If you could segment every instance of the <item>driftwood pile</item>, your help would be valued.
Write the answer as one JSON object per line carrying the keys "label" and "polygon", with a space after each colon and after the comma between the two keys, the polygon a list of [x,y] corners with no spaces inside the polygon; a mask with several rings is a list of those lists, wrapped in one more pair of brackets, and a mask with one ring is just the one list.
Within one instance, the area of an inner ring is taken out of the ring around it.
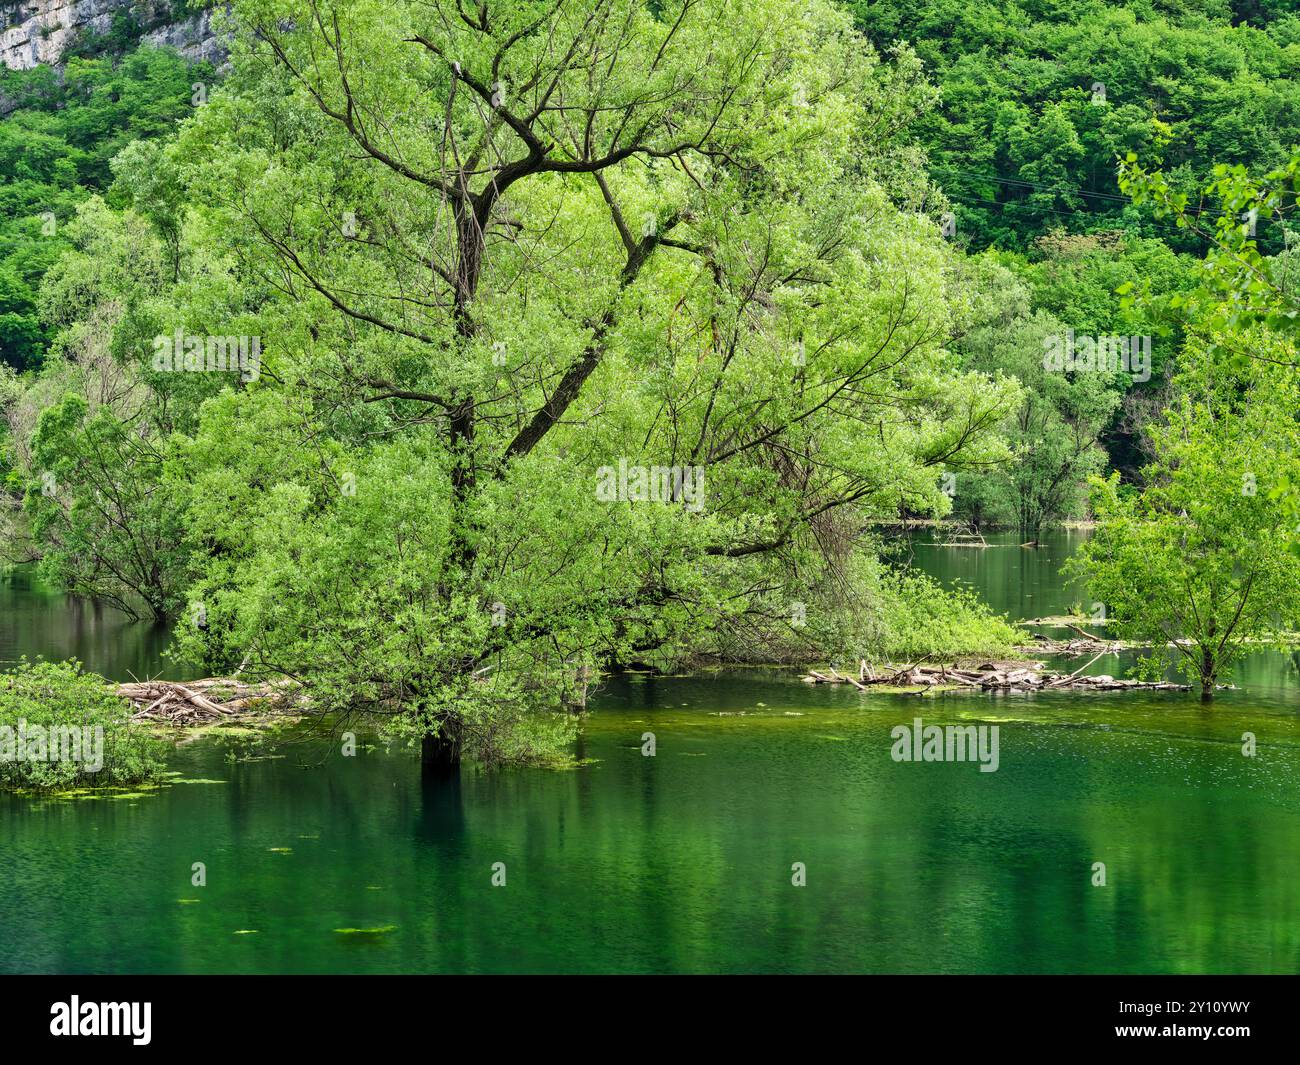
{"label": "driftwood pile", "polygon": [[1063,619],[1049,618],[1020,623],[1027,626],[1037,624],[1051,624],[1070,629],[1078,635],[1072,638],[1057,638],[1038,633],[1030,634],[1035,644],[1018,650],[1065,657],[1078,657],[1084,655],[1114,654],[1126,649],[1127,645],[1121,641],[1109,640],[1095,635]]}
{"label": "driftwood pile", "polygon": [[202,725],[235,718],[247,711],[255,703],[265,704],[283,693],[280,686],[272,684],[253,685],[222,678],[207,678],[182,684],[163,680],[151,680],[119,685],[118,694],[130,701],[135,709],[133,720],[149,720],[174,725]]}
{"label": "driftwood pile", "polygon": [[918,663],[897,667],[888,664],[877,669],[862,661],[857,678],[830,668],[823,672],[810,670],[803,680],[807,683],[848,683],[866,692],[872,685],[919,686],[922,690],[939,686],[971,688],[987,691],[1026,692],[1048,690],[1081,690],[1104,691],[1138,689],[1187,691],[1189,686],[1166,682],[1149,682],[1117,678],[1107,675],[1086,676],[1083,672],[1102,655],[1098,653],[1081,669],[1069,674],[1045,670],[1043,662],[989,662],[973,667],[961,667],[950,665],[928,666]]}
{"label": "driftwood pile", "polygon": [[1064,639],[1057,639],[1039,634],[1032,634],[1033,644],[1016,650],[1063,657],[1079,657],[1085,654],[1094,655],[1099,653],[1114,654],[1126,649],[1127,645],[1120,641],[1099,640],[1095,637]]}

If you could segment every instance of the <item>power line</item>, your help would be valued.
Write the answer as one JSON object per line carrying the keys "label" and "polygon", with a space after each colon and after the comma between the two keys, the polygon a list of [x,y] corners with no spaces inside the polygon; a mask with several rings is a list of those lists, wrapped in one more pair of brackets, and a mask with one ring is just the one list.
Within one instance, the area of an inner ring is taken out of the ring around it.
{"label": "power line", "polygon": [[[1081,215],[1094,218],[1101,222],[1101,218],[1079,209],[1064,210],[1045,206],[1031,205],[1014,201],[1002,201],[968,196],[944,190],[945,197],[962,202],[1000,208],[1015,207],[1030,211],[1044,211],[1068,217],[1072,219]],[[1175,234],[1179,234],[1203,240],[1201,236],[1193,231],[1180,229],[1174,226],[1155,222],[1147,222],[1146,225],[1155,230]]]}
{"label": "power line", "polygon": [[979,180],[995,181],[1004,184],[1035,189],[1041,191],[1069,194],[1128,203],[1132,202],[1130,197],[1119,194],[1097,192],[1076,188],[1047,186],[1019,178],[1012,178],[995,175],[969,172],[947,167],[931,167],[933,169]]}
{"label": "power line", "polygon": [[[954,174],[978,180],[992,181],[1015,187],[1031,188],[1035,190],[1090,197],[1131,204],[1131,197],[1115,194],[1097,192],[1076,188],[1047,186],[1017,178],[1011,178],[993,174],[980,174],[947,167],[932,167],[933,170]],[[1203,214],[1212,212],[1210,208],[1184,208],[1184,212],[1198,218]],[[1257,218],[1255,223],[1280,224],[1278,219],[1269,216]],[[1175,231],[1162,226],[1158,223],[1150,223],[1157,228],[1165,228],[1169,231]],[[983,202],[996,203],[1005,202],[989,200]],[[945,195],[954,196],[945,189]],[[1051,208],[1034,208],[1045,210],[1055,210]]]}

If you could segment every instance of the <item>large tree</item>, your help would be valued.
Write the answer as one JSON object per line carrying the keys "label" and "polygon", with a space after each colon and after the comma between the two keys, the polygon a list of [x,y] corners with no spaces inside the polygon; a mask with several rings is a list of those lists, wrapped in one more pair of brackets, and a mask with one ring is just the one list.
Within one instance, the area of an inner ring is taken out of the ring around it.
{"label": "large tree", "polygon": [[[239,0],[234,89],[215,96],[169,154],[200,204],[190,239],[221,250],[257,310],[265,363],[258,384],[213,399],[174,460],[192,479],[191,537],[206,570],[192,596],[204,610],[183,641],[192,656],[305,680],[320,707],[390,713],[397,726],[423,736],[426,765],[451,767],[464,751],[490,759],[538,755],[564,721],[534,710],[580,687],[592,666],[682,646],[740,617],[792,615],[791,598],[854,545],[864,516],[945,506],[940,473],[998,455],[997,427],[1018,396],[1014,385],[959,371],[943,347],[955,303],[950,254],[933,220],[896,204],[871,174],[926,94],[905,54],[883,64],[836,6],[821,1],[577,0],[465,4],[398,0]],[[638,470],[663,471],[654,503]],[[193,310],[182,303],[171,326],[193,328]]]}

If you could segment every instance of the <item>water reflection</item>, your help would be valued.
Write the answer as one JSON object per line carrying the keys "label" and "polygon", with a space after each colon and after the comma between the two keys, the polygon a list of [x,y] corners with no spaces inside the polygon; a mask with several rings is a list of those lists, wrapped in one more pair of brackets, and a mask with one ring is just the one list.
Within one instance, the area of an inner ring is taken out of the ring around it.
{"label": "water reflection", "polygon": [[[925,527],[901,536],[915,566],[949,586],[969,587],[996,611],[1007,615],[1013,621],[1065,615],[1081,609],[1088,614],[1092,608],[1091,598],[1082,582],[1064,580],[1060,570],[1089,535],[1086,530],[1070,529],[1044,534],[1038,549],[1022,548],[1020,533],[1003,531],[986,534],[987,548],[955,548],[944,544],[941,533]],[[1300,652],[1282,652],[1270,648],[1247,652],[1233,668],[1229,681],[1240,688],[1300,708]],[[1130,651],[1117,655],[1105,655],[1087,669],[1088,674],[1128,675],[1144,652]],[[1166,650],[1168,679],[1187,681],[1176,670],[1177,651]],[[1062,627],[1039,626],[1035,629],[1051,636],[1067,637],[1075,634]],[[1073,672],[1087,660],[1074,660],[1067,671]],[[1049,663],[1063,667],[1067,664],[1049,659]],[[1219,700],[1235,693],[1224,693]]]}
{"label": "water reflection", "polygon": [[49,589],[37,581],[33,569],[25,565],[0,576],[0,668],[9,666],[22,657],[54,659],[77,658],[88,668],[119,682],[156,674],[178,679],[193,673],[163,659],[162,654],[170,639],[169,627],[148,622],[135,622],[116,608]]}
{"label": "water reflection", "polygon": [[[0,795],[0,971],[24,972],[1288,972],[1300,967],[1300,722],[1296,711],[1297,655],[1253,656],[1212,710],[1179,693],[1055,693],[997,698],[964,692],[924,700],[802,685],[790,673],[750,671],[684,678],[613,677],[592,700],[573,772],[520,769],[490,775],[468,767],[448,782],[422,777],[419,752],[371,740],[347,758],[330,739],[309,731],[269,752],[251,752],[226,739],[179,747],[170,761],[186,782],[155,795],[51,801]],[[20,647],[75,654],[111,674],[148,656],[110,617],[10,583],[0,594],[0,654]],[[1052,582],[1065,542],[1036,553],[1009,547],[959,553],[916,545],[916,560],[944,579],[969,579],[1000,608],[1025,617],[1070,608],[1073,592]],[[920,713],[930,722],[996,722],[1002,730],[1000,770],[984,775],[972,764],[893,763],[890,730]],[[1258,736],[1259,757],[1241,755],[1243,732]],[[1092,863],[1106,863],[1108,887],[1091,886]],[[191,885],[193,862],[207,863],[207,887]],[[791,863],[806,864],[807,887],[792,886]],[[643,732],[656,733],[656,757],[641,754]],[[125,640],[116,659],[108,632]],[[1018,580],[1032,604],[1020,611]]]}

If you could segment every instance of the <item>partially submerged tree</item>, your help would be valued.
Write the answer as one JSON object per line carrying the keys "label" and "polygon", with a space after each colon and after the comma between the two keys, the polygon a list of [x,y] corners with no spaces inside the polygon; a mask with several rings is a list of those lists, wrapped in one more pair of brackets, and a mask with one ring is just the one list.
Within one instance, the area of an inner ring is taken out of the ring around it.
{"label": "partially submerged tree", "polygon": [[599,0],[457,4],[367,0],[243,0],[234,7],[244,31],[233,94],[215,96],[170,154],[204,204],[194,238],[219,248],[259,297],[266,371],[255,387],[213,399],[177,463],[194,478],[190,534],[202,545],[204,626],[183,630],[186,656],[304,679],[321,708],[389,713],[397,729],[422,737],[426,764],[448,769],[464,752],[488,759],[540,757],[564,732],[564,718],[534,711],[573,696],[592,666],[680,648],[800,585],[799,575],[851,550],[863,516],[944,506],[939,473],[1002,454],[996,428],[1018,395],[1014,384],[958,371],[942,346],[949,311],[942,296],[949,255],[932,220],[897,208],[869,173],[915,102],[831,3]]}
{"label": "partially submerged tree", "polygon": [[177,610],[186,583],[183,501],[169,495],[160,483],[169,424],[165,396],[145,384],[147,369],[137,364],[131,350],[138,335],[142,304],[155,297],[163,278],[162,255],[148,224],[136,215],[114,213],[97,197],[88,198],[65,229],[70,248],[44,278],[40,298],[42,315],[55,336],[41,368],[22,388],[0,392],[0,406],[10,431],[11,490],[22,495],[24,522],[14,509],[0,515],[0,561],[38,560],[45,576],[64,589],[111,603],[132,616],[164,620]]}
{"label": "partially submerged tree", "polygon": [[[1126,492],[1115,475],[1095,485],[1094,502],[1098,523],[1095,535],[1084,545],[1077,568],[1106,607],[1108,619],[1120,634],[1152,645],[1151,667],[1162,665],[1166,645],[1176,648],[1180,669],[1199,684],[1205,701],[1249,643],[1294,630],[1300,593],[1300,568],[1291,549],[1295,539],[1289,514],[1279,499],[1278,487],[1294,481],[1300,453],[1296,414],[1300,407],[1300,384],[1291,372],[1235,367],[1222,351],[1195,347],[1184,353],[1185,367],[1177,381],[1180,391],[1163,427],[1154,432],[1157,461],[1144,472],[1146,484],[1142,491]],[[1275,357],[1290,346],[1258,330],[1242,340]]]}

